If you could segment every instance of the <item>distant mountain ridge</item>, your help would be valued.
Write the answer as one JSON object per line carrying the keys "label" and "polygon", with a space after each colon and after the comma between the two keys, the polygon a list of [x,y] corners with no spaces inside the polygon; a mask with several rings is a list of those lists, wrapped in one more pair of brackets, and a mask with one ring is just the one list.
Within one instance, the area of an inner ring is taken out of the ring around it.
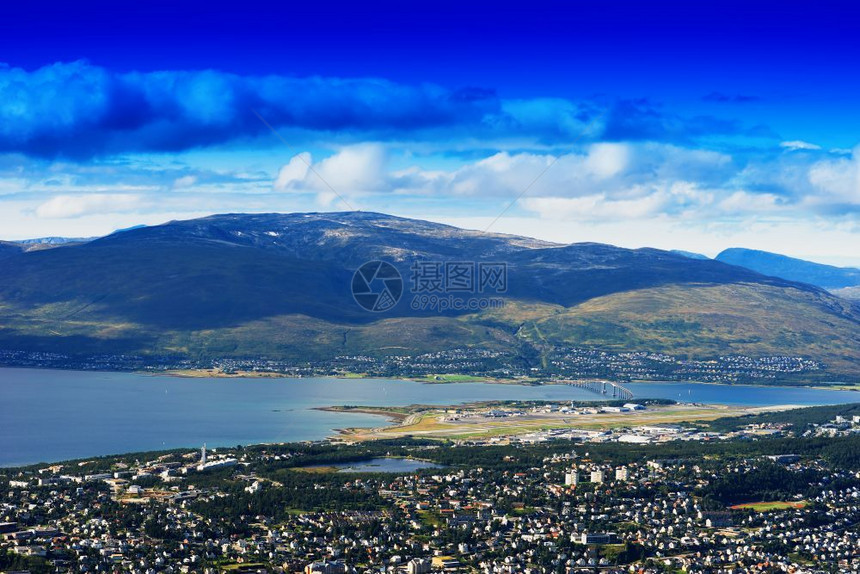
{"label": "distant mountain ridge", "polygon": [[860,286],[860,269],[847,267],[839,267],[816,263],[770,252],[740,248],[731,248],[725,250],[716,256],[716,260],[750,269],[762,274],[815,285],[830,290]]}
{"label": "distant mountain ridge", "polygon": [[87,242],[95,238],[76,238],[54,237],[39,238],[10,241],[6,241],[0,240],[0,259],[23,252],[45,249],[50,249],[55,247],[73,245]]}
{"label": "distant mountain ridge", "polygon": [[[853,305],[811,285],[768,276],[721,261],[698,259],[655,249],[627,249],[596,243],[560,245],[524,237],[465,230],[445,225],[366,212],[284,214],[228,214],[133,229],[84,243],[6,256],[0,283],[0,349],[85,354],[175,355],[193,359],[255,357],[277,360],[327,360],[339,355],[409,355],[461,348],[501,350],[539,361],[552,348],[563,346],[663,352],[703,359],[736,352],[753,356],[804,355],[826,364],[833,373],[849,372],[860,364],[860,313]],[[414,307],[411,290],[413,267],[418,261],[503,263],[509,280],[503,293],[466,294],[503,298],[504,308],[436,311]],[[407,288],[400,302],[384,314],[365,311],[354,301],[350,290],[355,269],[372,260],[388,261],[398,269]]]}
{"label": "distant mountain ridge", "polygon": [[71,243],[80,243],[89,241],[95,239],[95,237],[79,238],[73,238],[54,236],[47,237],[27,239],[14,241],[14,243],[25,245],[63,245]]}
{"label": "distant mountain ridge", "polygon": [[[361,264],[377,258],[401,265],[401,273],[406,277],[414,260],[453,261],[505,261],[511,280],[506,294],[512,298],[568,306],[614,292],[677,283],[731,283],[746,281],[783,285],[788,282],[710,260],[695,260],[654,249],[625,249],[597,243],[558,245],[523,237],[469,231],[445,225],[364,212],[330,214],[227,214],[136,229],[106,236],[84,244],[32,254],[16,260],[11,277],[0,283],[0,296],[14,288],[17,300],[37,305],[55,302],[58,284],[73,286],[76,293],[99,303],[88,302],[88,312],[104,309],[141,322],[163,327],[207,328],[261,318],[274,313],[300,313],[315,317],[363,322],[375,318],[353,304],[348,290],[351,276]],[[404,302],[390,311],[389,316],[411,316],[417,314]]]}
{"label": "distant mountain ridge", "polygon": [[684,256],[689,258],[696,259],[710,259],[710,258],[702,254],[697,253],[683,250],[674,249],[669,252],[676,254]]}

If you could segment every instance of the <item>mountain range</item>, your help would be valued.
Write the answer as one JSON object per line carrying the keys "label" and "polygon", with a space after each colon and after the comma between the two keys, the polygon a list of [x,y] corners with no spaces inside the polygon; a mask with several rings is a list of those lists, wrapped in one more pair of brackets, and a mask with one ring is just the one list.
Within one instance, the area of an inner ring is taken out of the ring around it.
{"label": "mountain range", "polygon": [[[649,351],[700,359],[736,354],[755,356],[792,355],[820,361],[831,376],[852,377],[860,364],[860,308],[814,285],[767,274],[726,262],[653,249],[627,249],[596,243],[560,245],[523,237],[466,230],[439,224],[366,212],[289,214],[228,214],[126,230],[98,239],[27,250],[18,244],[0,243],[0,350],[88,355],[100,354],[171,355],[197,360],[231,357],[321,362],[340,355],[413,355],[466,347],[517,352],[524,348],[538,356],[550,348],[569,346],[621,351]],[[482,309],[441,310],[417,306],[419,270],[439,264],[470,270],[475,281],[468,290],[454,284],[437,296],[459,301],[491,298],[505,303]],[[356,270],[371,261],[386,261],[400,272],[403,296],[382,314],[364,310],[352,296]],[[482,265],[505,270],[505,286],[479,292],[477,278]]]}
{"label": "mountain range", "polygon": [[763,274],[815,285],[837,293],[842,290],[860,287],[860,269],[847,267],[839,267],[812,262],[764,251],[740,248],[729,248],[717,255],[716,259],[723,262],[744,267]]}

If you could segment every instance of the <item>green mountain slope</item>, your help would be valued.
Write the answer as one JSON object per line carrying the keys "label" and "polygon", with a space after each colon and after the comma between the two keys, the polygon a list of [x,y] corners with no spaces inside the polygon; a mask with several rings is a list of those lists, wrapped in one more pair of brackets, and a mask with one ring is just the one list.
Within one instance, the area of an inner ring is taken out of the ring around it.
{"label": "green mountain slope", "polygon": [[703,285],[671,286],[618,293],[593,299],[570,308],[554,310],[525,324],[531,339],[558,345],[592,346],[610,350],[627,351],[641,349],[696,358],[714,357],[722,355],[789,355],[813,357],[824,362],[834,371],[849,373],[857,370],[860,345],[859,314],[850,304],[825,294],[796,289],[740,283],[729,285]]}
{"label": "green mountain slope", "polygon": [[[856,307],[813,286],[791,282],[713,260],[700,260],[653,249],[628,250],[601,244],[556,245],[527,238],[469,231],[432,223],[360,212],[356,213],[227,215],[130,230],[83,244],[19,253],[5,257],[0,282],[0,350],[91,355],[99,354],[170,355],[196,360],[231,357],[297,361],[323,361],[342,355],[413,355],[460,348],[486,349],[539,355],[556,346],[655,351],[704,359],[734,353],[763,356],[792,354],[821,361],[832,374],[854,374],[860,364],[860,316]],[[416,310],[411,306],[411,266],[417,261],[465,261],[505,263],[509,280],[503,308],[480,312]],[[369,313],[354,303],[350,290],[354,270],[368,260],[387,260],[400,270],[408,289],[400,304],[383,314]]]}

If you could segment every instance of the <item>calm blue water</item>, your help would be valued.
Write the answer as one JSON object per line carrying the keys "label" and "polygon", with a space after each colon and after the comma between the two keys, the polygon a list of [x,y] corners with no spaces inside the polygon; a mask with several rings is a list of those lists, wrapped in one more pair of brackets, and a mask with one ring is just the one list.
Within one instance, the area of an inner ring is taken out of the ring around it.
{"label": "calm blue water", "polygon": [[[371,415],[317,411],[314,407],[337,405],[402,406],[412,404],[453,404],[483,400],[597,400],[603,397],[564,385],[529,386],[469,383],[434,385],[398,380],[313,378],[297,379],[253,379],[183,378],[126,373],[104,373],[0,368],[0,466],[5,466],[118,453],[180,447],[215,446],[322,439],[333,434],[334,429],[353,426],[381,426],[387,419]],[[678,400],[753,405],[791,404],[806,405],[860,402],[860,393],[799,388],[721,386],[697,384],[638,384],[628,385],[638,397],[670,398]]]}

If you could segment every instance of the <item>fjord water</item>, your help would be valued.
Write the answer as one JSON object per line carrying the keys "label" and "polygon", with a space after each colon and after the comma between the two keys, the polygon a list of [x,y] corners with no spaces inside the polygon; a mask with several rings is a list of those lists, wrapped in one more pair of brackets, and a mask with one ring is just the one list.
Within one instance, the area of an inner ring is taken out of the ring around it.
{"label": "fjord water", "polygon": [[[531,386],[481,383],[425,384],[409,381],[376,379],[292,378],[183,378],[130,373],[114,373],[0,368],[0,464],[4,466],[178,447],[216,446],[323,439],[342,427],[380,426],[388,422],[381,416],[320,411],[314,407],[345,405],[402,406],[413,404],[454,404],[485,400],[600,400],[604,397],[564,385]],[[833,391],[805,388],[764,387],[666,383],[639,383],[628,385],[638,398],[666,398],[687,401],[750,405],[794,404],[799,405],[833,404],[859,401],[860,394],[848,391]]]}

